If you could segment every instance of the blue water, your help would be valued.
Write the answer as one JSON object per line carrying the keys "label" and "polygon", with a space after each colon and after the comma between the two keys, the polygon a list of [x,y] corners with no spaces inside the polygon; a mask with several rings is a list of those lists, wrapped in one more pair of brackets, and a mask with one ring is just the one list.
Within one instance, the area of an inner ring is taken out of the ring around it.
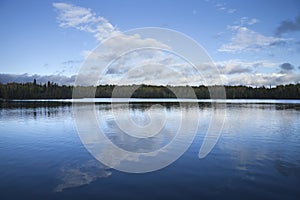
{"label": "blue water", "polygon": [[[11,199],[300,199],[300,102],[275,102],[257,102],[226,102],[226,114],[221,136],[211,152],[204,159],[199,159],[198,154],[207,130],[212,113],[217,109],[209,102],[199,102],[200,116],[199,127],[192,144],[182,156],[169,166],[153,172],[136,174],[121,172],[104,165],[94,158],[84,146],[77,132],[70,102],[45,101],[5,102],[0,103],[0,200]],[[122,147],[122,140],[118,139],[117,125],[110,122],[110,104],[98,102],[95,106],[102,127],[108,136]],[[163,102],[155,109],[162,109],[167,116],[171,118],[179,113],[179,104]],[[142,116],[154,102],[137,102],[129,106],[135,116]],[[183,111],[191,115],[196,108],[192,106],[186,106]],[[169,130],[176,129],[177,123],[168,123]],[[121,105],[117,110],[120,115],[123,111]],[[164,139],[159,145],[165,145]],[[142,124],[144,118],[140,117]]]}

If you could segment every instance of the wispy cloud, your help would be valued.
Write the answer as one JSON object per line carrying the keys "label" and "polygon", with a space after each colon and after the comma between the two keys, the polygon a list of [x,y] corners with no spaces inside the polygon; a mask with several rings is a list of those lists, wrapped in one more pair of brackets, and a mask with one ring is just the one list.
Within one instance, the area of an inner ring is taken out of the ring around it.
{"label": "wispy cloud", "polygon": [[81,63],[84,61],[81,59],[77,60],[67,60],[62,62],[63,65],[72,65]]}
{"label": "wispy cloud", "polygon": [[259,22],[259,20],[255,18],[242,17],[242,18],[237,21],[236,23],[240,25],[241,26],[249,25],[253,25]]}
{"label": "wispy cloud", "polygon": [[282,21],[280,25],[278,26],[276,30],[276,34],[279,35],[289,32],[296,31],[300,31],[300,14],[293,20],[288,20]]}
{"label": "wispy cloud", "polygon": [[227,27],[233,32],[233,37],[231,38],[231,42],[222,45],[218,50],[218,51],[223,52],[234,53],[238,53],[248,51],[257,51],[267,47],[285,44],[289,41],[291,41],[291,39],[282,38],[278,37],[266,36],[264,35],[254,31],[244,26],[231,26]]}
{"label": "wispy cloud", "polygon": [[227,9],[227,11],[230,15],[231,14],[236,12],[236,9]]}
{"label": "wispy cloud", "polygon": [[118,31],[108,20],[103,17],[97,15],[89,9],[65,3],[52,3],[53,7],[57,10],[58,14],[57,19],[59,23],[59,26],[63,28],[69,28],[69,27],[77,29],[83,31],[87,32],[92,33],[97,40],[101,41],[106,38],[112,35],[113,33],[117,33]]}
{"label": "wispy cloud", "polygon": [[221,4],[221,2],[211,1],[207,0],[206,2],[210,3],[219,11],[226,12],[224,13],[232,14],[236,12],[237,10],[234,8],[230,8],[227,4],[222,2]]}

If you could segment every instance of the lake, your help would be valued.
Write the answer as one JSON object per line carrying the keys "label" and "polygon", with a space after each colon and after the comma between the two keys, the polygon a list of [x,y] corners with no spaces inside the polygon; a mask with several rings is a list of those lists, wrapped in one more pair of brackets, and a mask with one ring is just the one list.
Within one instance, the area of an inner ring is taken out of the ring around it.
{"label": "lake", "polygon": [[[117,99],[116,104],[110,105],[111,99],[87,99],[74,102],[70,100],[18,101],[0,102],[0,199],[167,199],[300,199],[300,100],[276,100],[182,100],[181,104],[174,100],[155,99],[151,100],[132,99],[129,105],[123,100]],[[111,141],[117,148],[143,155],[135,157],[124,157],[116,161],[112,155],[120,156],[109,150],[102,139],[97,139],[96,130],[87,125],[94,119],[106,138]],[[199,151],[205,140],[214,114],[221,121],[219,137],[209,137],[212,141],[212,149],[203,157],[199,158]],[[174,144],[171,151],[164,150],[160,152],[163,156],[158,158],[156,154],[145,154],[167,147],[170,143]],[[132,127],[126,116],[128,113],[138,126]],[[144,169],[149,173],[128,173],[123,171],[139,172]],[[173,157],[177,159],[169,163],[165,160]],[[177,137],[178,128],[182,131],[181,137]],[[147,140],[147,134],[157,131]],[[76,104],[77,114],[74,114],[74,104]],[[154,122],[154,126],[146,126]],[[139,168],[142,162],[144,168]],[[102,158],[105,163],[99,162]],[[136,127],[141,128],[137,132]],[[147,127],[146,131],[142,128]]]}

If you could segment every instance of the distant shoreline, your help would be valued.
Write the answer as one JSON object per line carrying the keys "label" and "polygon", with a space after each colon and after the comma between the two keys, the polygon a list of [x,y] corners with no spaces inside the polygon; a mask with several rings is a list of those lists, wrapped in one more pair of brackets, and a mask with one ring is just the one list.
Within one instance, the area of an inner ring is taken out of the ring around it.
{"label": "distant shoreline", "polygon": [[300,104],[300,100],[298,99],[293,99],[295,100],[289,99],[179,99],[171,98],[173,99],[161,98],[157,98],[153,99],[149,98],[85,98],[81,99],[26,99],[20,100],[22,99],[14,100],[6,100],[0,99],[0,101],[16,103],[20,102],[29,103],[85,103],[129,103],[184,103],[218,103],[235,104],[239,104],[243,103],[248,104]]}
{"label": "distant shoreline", "polygon": [[[264,87],[234,86],[170,86],[138,85],[126,86],[118,86],[117,93],[115,89],[117,87],[113,85],[85,86],[76,86],[77,93],[76,98],[84,98],[88,97],[103,98],[128,98],[128,94],[131,94],[129,98],[146,99],[177,99],[177,97],[174,93],[179,94],[178,97],[189,99],[289,99],[293,100],[300,99],[300,83],[297,84],[281,85],[273,87]],[[35,81],[31,83],[14,83],[0,84],[0,101],[11,100],[50,99],[72,99],[74,86],[60,86],[56,83],[38,84]],[[218,91],[223,92],[225,88],[226,97],[222,94],[218,96]],[[215,94],[211,97],[210,91],[213,90]],[[191,87],[193,90],[194,94],[190,96]],[[92,97],[91,94],[95,94]]]}

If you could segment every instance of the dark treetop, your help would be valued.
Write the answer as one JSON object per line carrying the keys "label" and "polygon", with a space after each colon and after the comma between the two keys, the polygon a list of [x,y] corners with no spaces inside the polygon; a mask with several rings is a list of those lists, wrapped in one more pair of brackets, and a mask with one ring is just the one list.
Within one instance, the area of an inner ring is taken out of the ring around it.
{"label": "dark treetop", "polygon": [[[14,83],[0,84],[0,99],[68,99],[72,98],[72,93],[74,86],[67,86],[63,85],[61,86],[55,83],[39,84],[37,84],[35,79],[32,83]],[[225,86],[226,98],[231,99],[300,99],[300,83],[296,84],[282,85],[267,88],[265,87],[231,86]],[[170,89],[180,93],[182,98],[184,98],[188,88],[188,86],[167,86],[139,85],[132,95],[131,98],[177,98]],[[100,85],[96,87],[91,86],[87,87],[79,86],[82,93],[81,97],[90,97],[85,95],[86,91],[92,90],[96,90],[95,95],[96,98],[110,98],[115,87],[114,85]],[[209,88],[218,88],[221,86],[192,86],[193,89],[198,99],[209,99],[210,98]],[[126,96],[133,86],[119,86],[117,92],[114,92],[114,97],[122,98]]]}

